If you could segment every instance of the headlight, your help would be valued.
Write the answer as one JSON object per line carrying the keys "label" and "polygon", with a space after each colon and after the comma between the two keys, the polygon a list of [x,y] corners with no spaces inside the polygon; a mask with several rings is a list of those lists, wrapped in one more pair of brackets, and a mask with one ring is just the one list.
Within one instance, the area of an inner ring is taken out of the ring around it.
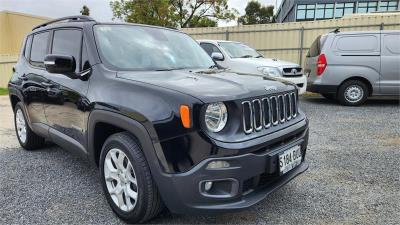
{"label": "headlight", "polygon": [[228,116],[227,109],[224,103],[220,102],[216,103],[213,103],[208,105],[205,113],[205,123],[207,127],[208,130],[212,132],[218,132],[222,130],[225,126],[226,125]]}
{"label": "headlight", "polygon": [[274,67],[259,67],[258,70],[264,75],[270,76],[273,77],[281,77],[281,73],[279,69]]}

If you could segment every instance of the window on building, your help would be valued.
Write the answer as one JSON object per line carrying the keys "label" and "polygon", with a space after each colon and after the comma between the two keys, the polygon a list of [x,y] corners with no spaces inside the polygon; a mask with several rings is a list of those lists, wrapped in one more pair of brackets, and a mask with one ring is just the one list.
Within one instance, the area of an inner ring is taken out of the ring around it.
{"label": "window on building", "polygon": [[335,18],[340,18],[347,14],[351,14],[354,13],[354,3],[336,3],[335,14]]}
{"label": "window on building", "polygon": [[376,2],[360,2],[359,1],[358,6],[357,12],[360,13],[374,12],[378,10],[377,9],[378,3]]}
{"label": "window on building", "polygon": [[398,6],[398,2],[395,0],[393,1],[381,1],[379,5],[379,11],[396,11]]}
{"label": "window on building", "polygon": [[298,21],[307,20],[314,20],[315,16],[315,4],[308,4],[306,5],[298,5],[297,8],[296,18]]}
{"label": "window on building", "polygon": [[320,19],[331,19],[333,18],[334,4],[318,4],[316,8],[315,16],[317,20]]}

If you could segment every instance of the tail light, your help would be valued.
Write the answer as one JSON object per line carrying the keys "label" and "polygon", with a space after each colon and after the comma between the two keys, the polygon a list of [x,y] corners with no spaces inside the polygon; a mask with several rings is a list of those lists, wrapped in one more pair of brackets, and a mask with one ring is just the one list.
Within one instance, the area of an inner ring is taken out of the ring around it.
{"label": "tail light", "polygon": [[327,62],[326,58],[324,54],[320,54],[322,55],[319,55],[317,62],[317,76],[319,76],[323,74],[327,66]]}

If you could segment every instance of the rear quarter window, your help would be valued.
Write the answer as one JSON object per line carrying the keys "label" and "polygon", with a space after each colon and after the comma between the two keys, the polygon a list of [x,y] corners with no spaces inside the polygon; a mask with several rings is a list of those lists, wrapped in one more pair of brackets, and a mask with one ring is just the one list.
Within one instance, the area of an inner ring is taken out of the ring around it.
{"label": "rear quarter window", "polygon": [[338,37],[336,44],[336,49],[340,51],[351,52],[373,52],[379,50],[379,40],[377,36],[373,35],[354,35],[350,36],[344,36]]}
{"label": "rear quarter window", "polygon": [[307,54],[307,57],[316,57],[320,55],[323,47],[327,38],[327,35],[321,36],[322,35],[318,36],[312,44]]}

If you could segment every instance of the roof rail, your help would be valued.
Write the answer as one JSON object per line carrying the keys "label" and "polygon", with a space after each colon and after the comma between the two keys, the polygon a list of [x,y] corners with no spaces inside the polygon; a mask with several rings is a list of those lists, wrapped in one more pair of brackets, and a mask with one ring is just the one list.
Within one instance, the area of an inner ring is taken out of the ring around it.
{"label": "roof rail", "polygon": [[32,31],[41,27],[44,27],[50,24],[51,24],[64,21],[69,22],[82,22],[91,21],[95,21],[94,19],[88,16],[78,15],[80,16],[72,16],[64,17],[57,19],[49,21],[45,23],[39,25],[33,28]]}

